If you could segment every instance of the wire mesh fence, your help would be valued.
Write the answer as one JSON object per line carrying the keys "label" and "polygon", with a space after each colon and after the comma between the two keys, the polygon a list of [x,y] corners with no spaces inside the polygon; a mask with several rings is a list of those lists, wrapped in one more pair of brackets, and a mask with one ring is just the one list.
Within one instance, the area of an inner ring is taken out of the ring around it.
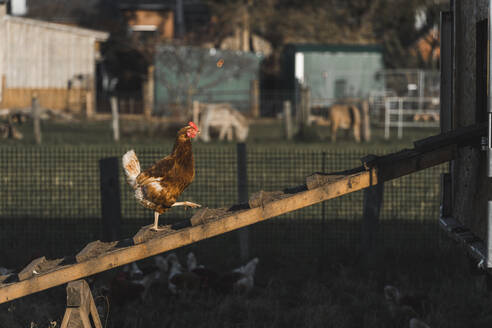
{"label": "wire mesh fence", "polygon": [[[119,158],[128,149],[121,147],[0,147],[0,232],[0,261],[11,263],[42,255],[63,256],[76,251],[92,240],[100,239],[102,227],[99,164],[99,159],[114,156]],[[270,245],[283,245],[302,255],[358,244],[361,226],[363,192],[357,192],[293,212],[253,226],[251,235],[252,252],[260,252]],[[411,242],[432,243],[436,241],[439,210],[439,176],[448,169],[442,165],[385,183],[384,199],[381,214],[380,240],[385,245]],[[333,172],[359,166],[363,151],[339,150],[335,151],[307,146],[277,147],[249,146],[247,152],[248,194],[261,190],[270,191],[303,184],[306,176],[317,171]],[[196,168],[195,180],[179,199],[196,202],[210,208],[227,207],[237,202],[238,196],[236,147],[232,145],[211,146],[198,144],[194,149]],[[141,226],[150,224],[153,219],[153,212],[137,204],[120,168],[119,176],[121,191],[122,225],[123,237],[131,237]],[[141,147],[135,149],[144,169],[171,151],[170,145],[159,147]],[[174,208],[161,216],[160,223],[166,224],[192,216],[192,210]],[[214,238],[217,243],[229,242],[233,236]]]}

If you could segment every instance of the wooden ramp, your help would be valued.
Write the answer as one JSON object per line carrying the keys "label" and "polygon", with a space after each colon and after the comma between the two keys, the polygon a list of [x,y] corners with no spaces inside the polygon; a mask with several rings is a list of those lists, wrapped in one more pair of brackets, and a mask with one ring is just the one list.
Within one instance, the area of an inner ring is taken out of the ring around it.
{"label": "wooden ramp", "polygon": [[42,257],[33,261],[18,273],[0,277],[0,303],[4,303],[12,300],[108,270],[231,231],[315,204],[369,187],[385,181],[399,177],[452,160],[456,154],[458,147],[466,145],[480,145],[480,137],[486,133],[486,126],[479,125],[459,130],[447,134],[429,138],[416,142],[412,149],[380,157],[371,155],[362,159],[363,165],[351,170],[329,174],[325,173],[315,173],[307,177],[305,185],[274,192],[260,192],[253,194],[248,204],[235,205],[227,209],[200,209],[192,218],[173,225],[165,226],[164,230],[157,232],[149,231],[149,226],[143,228],[132,238],[114,242],[94,241],[85,246],[77,255],[51,260]]}

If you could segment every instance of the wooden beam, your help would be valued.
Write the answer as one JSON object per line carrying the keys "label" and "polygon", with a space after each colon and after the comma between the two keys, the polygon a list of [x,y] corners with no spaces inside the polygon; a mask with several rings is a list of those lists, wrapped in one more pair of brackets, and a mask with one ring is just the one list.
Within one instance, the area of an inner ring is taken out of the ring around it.
{"label": "wooden beam", "polygon": [[[77,257],[78,263],[63,265],[62,259],[50,261],[32,276],[25,279],[7,279],[12,283],[0,284],[0,304],[56,286],[120,266],[168,251],[231,231],[318,203],[376,185],[382,182],[399,177],[452,160],[456,155],[458,146],[464,141],[453,134],[445,138],[437,138],[437,143],[443,147],[436,148],[436,138],[429,142],[416,144],[416,149],[403,151],[385,156],[368,156],[363,159],[364,166],[333,174],[317,173],[309,177],[305,185],[276,192],[254,194],[249,204],[234,205],[227,210],[219,209],[204,209],[192,218],[176,224],[165,226],[163,231],[153,232],[148,229],[141,230],[133,239],[125,240],[113,244],[99,243],[89,244]],[[474,139],[482,133],[482,126],[471,130]]]}
{"label": "wooden beam", "polygon": [[393,154],[373,159],[364,163],[364,167],[377,167],[380,173],[378,177],[380,181],[386,181],[419,171],[451,160],[455,158],[457,153],[457,146],[453,144],[435,150],[423,153],[415,150],[406,150]]}
{"label": "wooden beam", "polygon": [[189,227],[166,234],[137,245],[113,249],[108,252],[82,262],[58,267],[48,272],[42,272],[29,279],[14,283],[0,286],[0,304],[56,286],[120,266],[171,250],[234,230],[289,212],[368,187],[377,183],[376,169],[371,170],[349,175],[333,183],[329,183],[318,188],[290,194],[286,193],[279,199],[268,203],[261,207],[250,209],[228,212],[225,217],[218,218],[199,225]]}

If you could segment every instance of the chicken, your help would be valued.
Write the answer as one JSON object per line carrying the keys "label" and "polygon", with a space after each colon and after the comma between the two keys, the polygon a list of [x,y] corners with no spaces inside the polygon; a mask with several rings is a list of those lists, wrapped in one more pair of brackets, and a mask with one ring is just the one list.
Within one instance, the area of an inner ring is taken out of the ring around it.
{"label": "chicken", "polygon": [[0,276],[7,275],[8,275],[14,272],[14,270],[8,269],[4,267],[0,267]]}
{"label": "chicken", "polygon": [[187,267],[189,272],[199,277],[200,285],[200,289],[204,289],[213,288],[217,285],[219,281],[220,275],[219,273],[215,271],[205,267],[204,265],[198,265],[196,258],[193,252],[189,252],[187,256]]}
{"label": "chicken", "polygon": [[196,290],[200,289],[201,281],[200,277],[192,272],[184,271],[182,266],[177,258],[176,254],[172,253],[166,258],[170,264],[170,269],[168,279],[168,288],[173,294],[177,294],[181,291],[188,290]]}
{"label": "chicken", "polygon": [[385,298],[389,306],[394,308],[396,307],[407,312],[412,313],[420,314],[422,315],[425,310],[428,296],[424,293],[401,293],[395,286],[389,285],[384,286],[384,292]]}
{"label": "chicken", "polygon": [[175,143],[171,154],[165,157],[146,170],[141,172],[139,161],[133,149],[124,154],[122,161],[127,180],[130,185],[135,191],[135,196],[141,205],[147,208],[154,210],[154,224],[151,229],[157,231],[162,229],[158,229],[158,222],[159,216],[170,208],[176,206],[200,207],[200,205],[188,201],[180,202],[175,201],[181,194],[189,184],[193,181],[195,173],[191,141],[200,132],[194,122],[189,122],[189,124],[178,131]]}
{"label": "chicken", "polygon": [[219,291],[224,292],[228,292],[247,293],[253,288],[254,284],[254,276],[259,259],[258,258],[254,258],[246,264],[230,272],[224,274],[220,277],[216,287]]}
{"label": "chicken", "polygon": [[161,267],[154,271],[144,275],[142,271],[134,261],[133,263],[124,266],[123,269],[116,274],[111,281],[109,288],[109,294],[114,303],[120,306],[130,303],[138,299],[145,300],[153,284],[159,282],[164,272]]}

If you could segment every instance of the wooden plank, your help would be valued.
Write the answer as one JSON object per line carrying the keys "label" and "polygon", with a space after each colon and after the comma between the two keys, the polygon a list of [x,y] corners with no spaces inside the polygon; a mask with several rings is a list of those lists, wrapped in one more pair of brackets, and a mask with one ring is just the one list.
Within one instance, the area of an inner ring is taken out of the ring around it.
{"label": "wooden plank", "polygon": [[440,124],[441,132],[447,132],[452,130],[453,126],[452,108],[453,104],[453,44],[453,11],[447,11],[445,12],[441,12],[440,23],[441,21],[440,28],[441,46],[440,55],[440,70],[441,74],[440,85]]}
{"label": "wooden plank", "polygon": [[225,214],[227,210],[225,209],[218,209],[202,208],[195,213],[190,220],[190,226],[195,226],[206,223],[208,221],[219,217],[224,215]]}
{"label": "wooden plank", "polygon": [[456,145],[463,146],[476,144],[476,146],[480,146],[480,138],[486,135],[488,127],[486,122],[477,124],[459,128],[452,131],[433,136],[413,142],[416,151],[429,151],[444,147],[455,144]]}
{"label": "wooden plank", "polygon": [[42,263],[46,262],[46,258],[44,256],[34,260],[23,269],[22,271],[18,273],[18,277],[20,281],[25,280],[34,276],[39,273],[37,270]]}
{"label": "wooden plank", "polygon": [[379,178],[380,181],[386,181],[428,168],[451,160],[455,158],[457,153],[457,145],[451,145],[430,152],[422,153],[410,150],[398,153],[393,156],[382,157],[374,163],[377,166],[380,173]]}
{"label": "wooden plank", "polygon": [[332,174],[326,174],[314,173],[306,178],[306,185],[308,190],[314,189],[328,183],[331,183],[344,177],[344,175]]}
{"label": "wooden plank", "polygon": [[106,252],[117,244],[117,242],[108,242],[106,243],[98,240],[88,243],[76,256],[76,262],[80,263],[92,257],[95,257],[101,254]]}
{"label": "wooden plank", "polygon": [[285,194],[281,191],[266,192],[262,190],[261,191],[254,193],[253,193],[248,202],[250,208],[262,207],[266,205],[268,203],[280,198]]}
{"label": "wooden plank", "polygon": [[441,217],[450,217],[452,214],[452,193],[451,174],[449,173],[444,173],[442,174],[441,175],[441,192],[440,196],[441,210]]}
{"label": "wooden plank", "polygon": [[90,289],[85,280],[79,280],[73,281],[68,283],[66,290],[67,294],[67,307],[83,307],[87,309],[90,305],[88,300],[89,296]]}
{"label": "wooden plank", "polygon": [[30,279],[0,287],[0,304],[24,296],[91,275],[168,251],[205,239],[247,226],[289,212],[368,187],[377,183],[376,169],[370,171],[362,172],[348,176],[333,183],[311,190],[295,193],[288,197],[268,203],[261,207],[235,212],[228,216],[199,225],[190,227],[173,232],[160,237],[153,238],[137,245],[113,250],[96,258],[92,258],[84,262],[63,266],[51,272],[34,276]]}
{"label": "wooden plank", "polygon": [[470,231],[467,227],[463,225],[457,220],[451,217],[441,217],[439,221],[440,227],[454,240],[461,246],[464,247],[468,254],[473,258],[479,262],[485,263],[486,259],[486,246],[484,242]]}

